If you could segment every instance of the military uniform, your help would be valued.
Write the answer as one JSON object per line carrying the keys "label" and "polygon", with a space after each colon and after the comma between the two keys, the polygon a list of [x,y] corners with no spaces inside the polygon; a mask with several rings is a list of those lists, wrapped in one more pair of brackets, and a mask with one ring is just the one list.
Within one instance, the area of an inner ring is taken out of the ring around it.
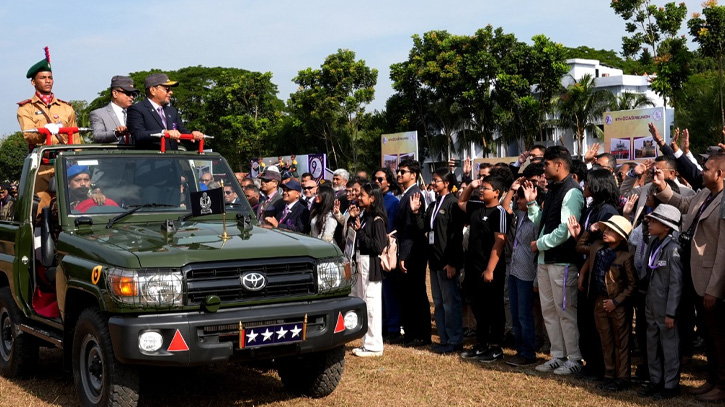
{"label": "military uniform", "polygon": [[[43,128],[46,124],[53,123],[59,124],[62,127],[77,127],[75,111],[69,103],[53,97],[50,105],[45,105],[36,93],[32,98],[18,103],[19,107],[16,115],[22,131],[35,128]],[[81,144],[83,141],[79,134],[75,132],[69,141],[67,135],[62,134],[52,137],[52,144]],[[31,147],[40,144],[45,144],[46,136],[39,133],[31,132],[24,132],[25,139]]]}

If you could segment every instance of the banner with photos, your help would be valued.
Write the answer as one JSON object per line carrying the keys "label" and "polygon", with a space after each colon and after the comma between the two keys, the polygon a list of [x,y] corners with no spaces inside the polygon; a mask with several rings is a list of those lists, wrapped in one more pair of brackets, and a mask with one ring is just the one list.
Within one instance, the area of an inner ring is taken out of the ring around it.
{"label": "banner with photos", "polygon": [[639,109],[609,112],[604,113],[603,117],[604,129],[604,151],[613,155],[619,162],[630,161],[640,161],[657,158],[659,150],[650,133],[648,127],[649,123],[653,123],[661,136],[665,137],[664,107],[655,108]]}
{"label": "banner with photos", "polygon": [[389,169],[394,172],[396,171],[400,162],[407,159],[412,159],[419,160],[417,131],[405,132],[381,135],[381,166]]}

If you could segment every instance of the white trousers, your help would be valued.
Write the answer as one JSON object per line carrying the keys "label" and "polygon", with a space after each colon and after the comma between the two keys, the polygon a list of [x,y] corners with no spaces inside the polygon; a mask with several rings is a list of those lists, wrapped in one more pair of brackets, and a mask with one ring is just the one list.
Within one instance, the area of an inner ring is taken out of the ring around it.
{"label": "white trousers", "polygon": [[551,356],[557,358],[565,358],[578,361],[582,359],[579,344],[579,334],[577,320],[578,269],[573,265],[568,266],[549,264],[538,264],[537,274],[542,311],[544,321],[551,345]]}
{"label": "white trousers", "polygon": [[364,300],[367,308],[368,328],[366,333],[362,340],[363,347],[369,351],[382,352],[383,348],[382,321],[382,281],[373,282],[369,281],[369,274],[370,256],[364,255],[356,254],[357,264],[357,280],[352,288],[352,295]]}

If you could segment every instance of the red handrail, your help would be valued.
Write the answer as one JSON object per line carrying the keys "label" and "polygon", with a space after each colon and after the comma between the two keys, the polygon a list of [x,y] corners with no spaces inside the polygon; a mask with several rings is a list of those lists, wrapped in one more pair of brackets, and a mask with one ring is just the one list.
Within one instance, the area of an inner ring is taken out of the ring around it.
{"label": "red handrail", "polygon": [[[161,147],[160,151],[163,153],[166,152],[166,139],[170,138],[169,134],[166,132],[162,133],[156,133],[149,135],[152,137],[157,137],[161,138]],[[199,148],[198,152],[203,155],[204,139],[212,139],[215,137],[211,136],[204,135],[199,141]],[[180,134],[178,139],[185,140],[195,140],[194,134]]]}

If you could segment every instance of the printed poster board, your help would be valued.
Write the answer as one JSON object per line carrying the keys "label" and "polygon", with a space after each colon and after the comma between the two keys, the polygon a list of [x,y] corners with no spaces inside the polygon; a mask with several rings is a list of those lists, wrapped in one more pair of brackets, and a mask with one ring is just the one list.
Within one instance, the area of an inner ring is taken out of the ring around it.
{"label": "printed poster board", "polygon": [[653,123],[664,140],[665,136],[665,120],[663,107],[654,107],[656,108],[639,109],[609,112],[604,113],[603,117],[604,129],[604,151],[613,155],[619,162],[630,161],[642,161],[657,158],[659,150],[650,133],[648,127],[649,123]]}
{"label": "printed poster board", "polygon": [[381,135],[381,166],[390,169],[394,172],[396,171],[400,162],[406,159],[411,159],[420,160],[418,152],[417,131],[405,132]]}

